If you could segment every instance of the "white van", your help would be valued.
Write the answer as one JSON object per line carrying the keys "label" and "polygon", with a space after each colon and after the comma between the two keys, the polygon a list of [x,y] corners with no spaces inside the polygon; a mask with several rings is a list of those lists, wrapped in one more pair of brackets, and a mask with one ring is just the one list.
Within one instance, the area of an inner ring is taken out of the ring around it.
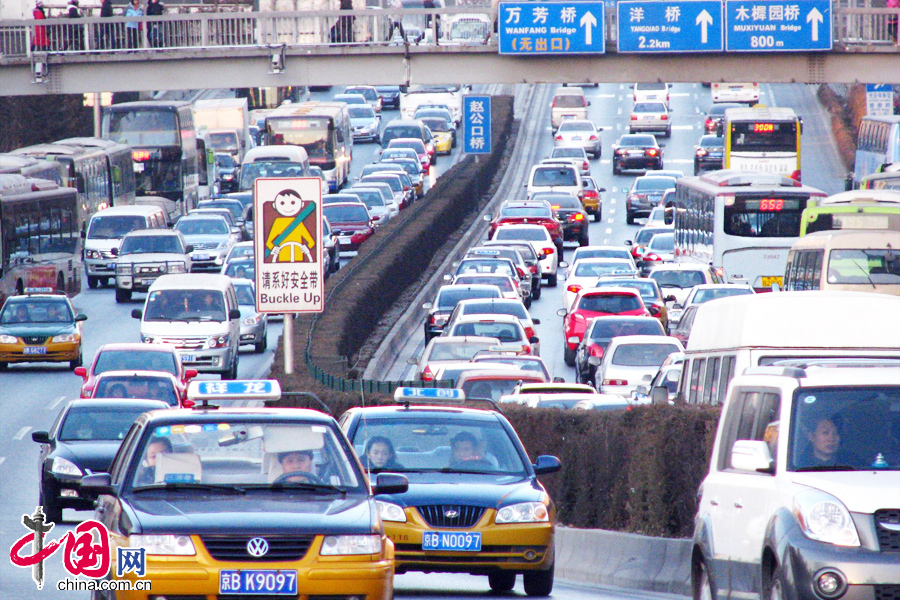
{"label": "white van", "polygon": [[84,244],[84,262],[89,288],[96,288],[100,283],[107,284],[116,277],[116,256],[123,237],[131,231],[139,229],[159,229],[167,227],[167,218],[162,208],[156,205],[129,205],[127,206],[115,206],[96,212],[91,218],[87,228]]}
{"label": "white van", "polygon": [[730,381],[748,367],[771,365],[780,360],[796,358],[900,358],[900,297],[860,292],[835,291],[769,293],[739,296],[715,300],[703,304],[697,309],[678,390],[678,401],[698,404],[722,404]]}
{"label": "white van", "polygon": [[253,184],[258,177],[310,177],[310,164],[306,149],[300,146],[288,145],[267,145],[253,148],[247,151],[241,164],[240,177],[238,191],[249,191],[253,189]]}
{"label": "white van", "polygon": [[712,102],[717,103],[732,102],[753,105],[759,102],[759,83],[721,83],[717,82],[711,84],[711,88]]}
{"label": "white van", "polygon": [[220,373],[223,379],[236,379],[238,370],[238,352],[240,340],[240,310],[235,291],[230,277],[218,274],[170,274],[160,276],[149,289],[144,309],[133,309],[132,317],[141,320],[140,334],[142,342],[171,344],[175,346],[185,367],[204,372]]}

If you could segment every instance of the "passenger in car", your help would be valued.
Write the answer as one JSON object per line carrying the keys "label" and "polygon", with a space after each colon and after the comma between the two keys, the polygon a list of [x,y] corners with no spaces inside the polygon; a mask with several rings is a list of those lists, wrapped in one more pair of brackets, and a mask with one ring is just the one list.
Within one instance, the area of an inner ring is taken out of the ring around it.
{"label": "passenger in car", "polygon": [[392,442],[387,438],[383,436],[374,436],[368,440],[362,462],[365,469],[371,471],[383,471],[404,469],[396,460],[396,454]]}
{"label": "passenger in car", "polygon": [[840,419],[836,416],[821,416],[815,422],[815,426],[807,433],[808,447],[800,454],[799,466],[806,467],[832,466],[846,462],[841,451],[841,436],[839,430]]}

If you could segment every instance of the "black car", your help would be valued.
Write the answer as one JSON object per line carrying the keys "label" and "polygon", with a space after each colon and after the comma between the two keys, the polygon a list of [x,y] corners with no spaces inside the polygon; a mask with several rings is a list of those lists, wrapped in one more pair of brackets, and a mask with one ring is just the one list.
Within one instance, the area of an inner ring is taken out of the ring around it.
{"label": "black car", "polygon": [[372,473],[387,472],[403,474],[409,478],[408,492],[377,495],[386,534],[395,542],[396,572],[450,572],[486,575],[492,591],[511,591],[518,574],[523,574],[525,593],[535,596],[548,596],[552,590],[554,575],[553,539],[556,517],[554,504],[537,476],[555,472],[562,466],[556,457],[539,455],[533,465],[510,423],[499,412],[458,406],[407,405],[351,408],[339,420],[366,468]]}
{"label": "black car", "polygon": [[745,108],[745,105],[737,103],[713,103],[706,112],[705,127],[705,131],[711,134],[722,135],[722,124],[724,120],[724,112],[730,108]]}
{"label": "black car", "polygon": [[596,370],[612,338],[617,336],[638,335],[666,335],[661,323],[656,317],[644,316],[603,316],[592,320],[576,350],[575,357],[576,381],[580,383],[585,383],[599,387],[595,381]]}
{"label": "black car", "polygon": [[233,192],[238,190],[239,175],[240,167],[234,160],[230,154],[216,152],[215,156],[217,177],[217,181],[219,185],[219,190],[224,193]]}
{"label": "black car", "polygon": [[542,192],[533,195],[532,200],[543,200],[550,203],[555,218],[562,224],[563,236],[563,241],[577,241],[581,247],[589,245],[589,216],[580,200],[576,197],[568,193]]}
{"label": "black car", "polygon": [[698,143],[694,148],[694,174],[697,175],[703,170],[717,170],[723,168],[724,152],[724,138],[713,135],[703,135],[700,139]]}
{"label": "black car", "polygon": [[40,504],[49,521],[58,523],[62,521],[62,509],[93,510],[95,497],[81,492],[81,480],[84,475],[107,471],[128,430],[140,414],[152,410],[170,408],[166,402],[157,400],[112,399],[82,399],[72,401],[61,410],[49,431],[32,431],[32,440],[41,444],[40,455],[41,471],[40,482]]}
{"label": "black car", "polygon": [[619,175],[624,170],[646,170],[663,168],[663,151],[653,134],[627,134],[620,137],[617,143],[613,145],[613,175]]}
{"label": "black car", "polygon": [[385,86],[376,86],[376,90],[382,99],[382,105],[383,109],[390,108],[397,110],[400,108],[400,98],[401,90],[399,86],[389,85]]}
{"label": "black car", "polygon": [[425,319],[424,328],[425,340],[426,344],[434,337],[441,335],[447,322],[449,316],[460,301],[469,299],[486,298],[501,298],[500,290],[496,286],[479,284],[475,285],[453,285],[441,285],[433,302],[427,302],[423,304],[423,308],[429,311]]}
{"label": "black car", "polygon": [[[99,494],[95,516],[115,539],[127,539],[133,547],[146,548],[145,579],[151,580],[153,593],[161,597],[248,597],[252,594],[280,597],[375,598],[390,597],[394,569],[393,556],[372,494],[401,494],[407,490],[406,477],[380,473],[372,487],[351,446],[333,418],[316,410],[224,407],[212,410],[195,391],[206,390],[207,399],[219,391],[218,382],[193,382],[187,397],[199,403],[192,409],[159,410],[142,415],[134,424],[108,472],[85,478],[82,486]],[[275,381],[231,381],[221,399],[256,398],[258,389],[270,400],[281,397]],[[109,578],[120,578],[113,569]]]}

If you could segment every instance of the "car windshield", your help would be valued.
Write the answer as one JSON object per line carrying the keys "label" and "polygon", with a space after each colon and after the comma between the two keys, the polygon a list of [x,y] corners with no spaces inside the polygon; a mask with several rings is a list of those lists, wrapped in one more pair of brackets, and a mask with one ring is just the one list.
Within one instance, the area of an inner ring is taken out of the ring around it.
{"label": "car windshield", "polygon": [[588,336],[590,340],[608,340],[618,336],[645,335],[665,335],[659,321],[652,317],[647,318],[625,321],[615,318],[598,318],[594,320]]}
{"label": "car windshield", "polygon": [[370,191],[351,188],[347,191],[355,195],[370,209],[378,207],[383,208],[385,207],[385,203],[381,193],[374,189]]}
{"label": "car windshield", "polygon": [[421,139],[410,140],[402,139],[391,141],[389,148],[409,148],[415,150],[419,156],[426,154],[425,146]]}
{"label": "car windshield", "polygon": [[396,158],[409,158],[418,161],[418,155],[414,150],[406,148],[395,148],[386,149],[382,152],[381,159],[382,162]]}
{"label": "car windshield", "polygon": [[545,206],[513,206],[507,205],[500,210],[500,218],[551,218],[552,216],[549,209]]}
{"label": "car windshield", "polygon": [[483,321],[456,323],[449,335],[460,336],[496,337],[501,341],[509,343],[514,342],[524,341],[524,333],[521,327],[517,323],[501,322],[486,320]]}
{"label": "car windshield", "polygon": [[453,130],[450,125],[445,119],[438,117],[420,117],[420,120],[433,132],[450,132]]}
{"label": "car windshield", "polygon": [[654,236],[651,240],[647,248],[652,251],[663,252],[674,252],[674,233],[663,233]]}
{"label": "car windshield", "polygon": [[862,284],[867,285],[884,284],[895,285],[900,284],[900,256],[895,249],[886,250],[874,249],[832,249],[828,261],[827,279],[829,284]]}
{"label": "car windshield", "polygon": [[133,230],[145,228],[147,223],[144,218],[140,216],[117,215],[115,216],[104,216],[99,214],[94,216],[91,220],[87,235],[87,239],[120,239]]}
{"label": "car windshield", "polygon": [[205,219],[198,218],[194,219],[180,219],[174,228],[186,236],[197,235],[225,235],[229,233],[229,229],[227,224],[223,218],[217,219]]}
{"label": "car windshield", "polygon": [[123,440],[129,429],[139,415],[147,410],[146,406],[136,407],[117,405],[111,406],[77,406],[70,409],[67,413],[57,437],[60,441],[117,440]]}
{"label": "car windshield", "polygon": [[528,380],[533,380],[534,376],[519,375],[513,374],[513,376],[497,378],[481,378],[471,379],[464,382],[461,387],[467,399],[488,399],[498,403],[502,396],[508,395],[512,393],[514,389],[526,376]]}
{"label": "car windshield", "polygon": [[323,207],[323,211],[330,223],[368,223],[370,218],[367,210],[364,205],[328,205]]}
{"label": "car windshield", "polygon": [[590,122],[578,121],[563,121],[557,131],[557,133],[574,132],[593,132],[594,130],[593,126]]}
{"label": "car windshield", "polygon": [[514,291],[514,286],[509,276],[498,276],[472,275],[460,275],[455,279],[454,283],[460,285],[484,284],[497,286],[503,292],[510,292]]}
{"label": "car windshield", "polygon": [[241,279],[245,278],[250,279],[255,279],[255,262],[251,260],[239,260],[237,261],[230,261],[227,266],[224,274],[232,278]]}
{"label": "car windshield", "polygon": [[[444,415],[417,414],[406,418],[368,418],[362,420],[352,439],[354,447],[366,466],[372,470],[388,469],[393,472],[418,472],[427,471],[487,473],[493,475],[525,476],[527,472],[520,449],[515,441],[498,421],[483,419],[449,418]],[[370,459],[371,450],[379,441],[394,454],[389,464],[378,466],[381,461]]]}
{"label": "car windshield", "polygon": [[372,102],[376,102],[378,98],[377,92],[375,88],[363,87],[349,87],[344,90],[344,94],[357,94],[361,95],[368,101]]}
{"label": "car windshield", "polygon": [[174,352],[151,351],[136,349],[127,350],[104,350],[98,355],[93,371],[96,375],[107,371],[122,370],[142,370],[166,372],[178,376],[178,367]]}
{"label": "car windshield", "polygon": [[594,287],[622,287],[636,289],[640,294],[645,303],[650,302],[655,302],[660,300],[656,285],[651,281],[647,280],[618,280],[612,279],[605,281],[599,281],[594,284]]}
{"label": "car windshield", "polygon": [[[794,393],[791,414],[788,462],[788,471],[878,470],[900,470],[900,463],[895,459],[900,437],[900,386],[885,386],[865,385],[827,388],[799,387]],[[772,456],[776,455],[775,448],[779,431],[777,403],[775,411],[765,428],[765,436],[753,438],[769,440]]]}
{"label": "car windshield", "polygon": [[599,312],[611,314],[616,314],[643,309],[641,301],[637,295],[627,294],[623,293],[617,294],[604,293],[602,294],[589,294],[582,297],[577,307],[579,311]]}
{"label": "car windshield", "polygon": [[489,289],[491,288],[477,289],[442,289],[439,294],[436,304],[438,309],[447,310],[452,310],[462,300],[481,298],[500,298],[499,289]]}
{"label": "car windshield", "polygon": [[252,245],[240,246],[242,245],[235,245],[229,255],[229,260],[244,257],[250,257],[254,255],[254,249]]}
{"label": "car windshield", "polygon": [[221,322],[226,320],[226,315],[223,293],[209,290],[187,289],[189,290],[160,290],[152,291],[147,298],[144,316],[144,321],[216,321]]}
{"label": "car windshield", "polygon": [[153,253],[184,254],[184,248],[176,235],[160,235],[158,236],[126,236],[119,251],[119,257],[130,254]]}
{"label": "car windshield", "polygon": [[121,376],[115,375],[100,377],[93,392],[93,398],[115,398],[154,399],[161,400],[172,406],[178,405],[178,397],[172,380],[161,377],[154,377],[142,375],[131,374]]}
{"label": "car windshield", "polygon": [[592,262],[580,260],[575,264],[574,272],[572,276],[577,277],[599,277],[610,274],[617,271],[633,272],[633,270],[628,262],[622,261]]}
{"label": "car windshield", "polygon": [[473,362],[480,363],[494,363],[514,366],[522,371],[533,372],[543,374],[548,381],[550,377],[545,364],[540,358],[533,358],[513,357],[502,355],[490,356],[492,355],[483,355],[474,357]]}
{"label": "car windshield", "polygon": [[569,194],[559,195],[546,198],[551,204],[554,209],[559,208],[582,210],[583,205],[577,197]]}
{"label": "car windshield", "polygon": [[506,314],[517,317],[522,320],[529,320],[530,318],[527,311],[522,303],[516,302],[468,302],[464,307],[464,314]]}
{"label": "car windshield", "polygon": [[700,141],[700,146],[706,148],[722,148],[724,144],[724,138],[715,136],[703,136]]}
{"label": "car windshield", "polygon": [[498,240],[514,240],[537,241],[550,241],[549,234],[545,228],[531,228],[521,228],[499,227],[493,239]]}
{"label": "car windshield", "polygon": [[561,108],[565,109],[572,108],[582,108],[586,106],[584,97],[582,95],[570,94],[565,95],[559,95],[554,98],[553,103],[553,108]]}
{"label": "car windshield", "polygon": [[671,353],[679,351],[679,348],[675,344],[659,343],[646,343],[642,344],[624,344],[617,347],[612,358],[612,364],[623,366],[638,366],[645,367],[661,365]]}
{"label": "car windshield", "polygon": [[[420,140],[422,139],[423,134],[421,126],[413,125],[406,126],[388,125],[382,134],[382,143],[386,146],[392,140],[399,138],[416,138]],[[390,147],[397,147],[397,144],[394,144]],[[399,146],[402,147],[410,147],[408,146]]]}
{"label": "car windshield", "polygon": [[532,186],[577,186],[577,176],[574,168],[566,168],[553,166],[549,166],[535,169],[532,179]]}
{"label": "car windshield", "polygon": [[256,420],[244,422],[235,418],[223,419],[218,422],[190,423],[173,423],[152,428],[145,435],[141,449],[135,453],[131,484],[134,488],[148,487],[165,488],[173,484],[181,490],[198,484],[205,487],[219,485],[259,488],[293,487],[314,492],[318,490],[329,493],[361,488],[363,484],[351,456],[332,427],[319,423],[274,423]]}
{"label": "car windshield", "polygon": [[215,153],[215,161],[217,166],[229,169],[233,169],[237,166],[233,158],[230,154],[222,153]]}
{"label": "car windshield", "polygon": [[361,182],[378,182],[385,183],[390,187],[393,192],[400,192],[404,189],[401,180],[396,176],[373,174],[364,176],[361,180]]}
{"label": "car windshield", "polygon": [[33,323],[64,323],[69,324],[73,323],[74,316],[68,304],[64,299],[46,299],[12,300],[6,303],[0,316],[0,324]]}
{"label": "car windshield", "polygon": [[675,186],[675,178],[651,177],[640,177],[635,180],[633,190],[636,191],[646,191],[650,190],[663,191]]}
{"label": "car windshield", "polygon": [[674,287],[686,289],[705,283],[702,271],[690,270],[660,270],[658,269],[650,273],[650,278],[654,279],[660,287]]}
{"label": "car windshield", "polygon": [[643,147],[647,148],[652,147],[656,147],[656,143],[655,138],[651,135],[627,135],[621,137],[618,144],[619,147]]}
{"label": "car windshield", "polygon": [[428,357],[428,361],[462,361],[469,362],[479,351],[486,350],[494,345],[493,339],[490,341],[479,341],[439,343],[434,344]]}
{"label": "car windshield", "polygon": [[240,284],[236,283],[234,286],[239,306],[250,306],[255,308],[256,305],[254,291],[252,286],[247,284]]}
{"label": "car windshield", "polygon": [[513,270],[508,261],[493,259],[468,259],[460,262],[456,274],[484,273],[488,274],[501,273],[511,276],[516,275]]}
{"label": "car windshield", "polygon": [[663,91],[667,89],[667,83],[651,82],[647,82],[645,83],[639,83],[635,84],[635,89],[645,91]]}
{"label": "car windshield", "polygon": [[349,114],[351,118],[368,118],[375,119],[375,114],[374,109],[368,104],[366,105],[350,105],[348,108]]}
{"label": "car windshield", "polygon": [[576,249],[573,262],[584,259],[591,258],[614,258],[628,260],[630,256],[627,249],[609,248],[596,248],[585,247]]}
{"label": "car windshield", "polygon": [[557,147],[552,150],[550,156],[554,158],[560,157],[569,158],[569,157],[576,158],[585,158],[585,153],[583,149],[579,147]]}
{"label": "car windshield", "polygon": [[213,209],[215,208],[228,210],[234,219],[236,220],[240,219],[243,209],[243,205],[239,202],[228,202],[206,201],[198,203],[198,208],[208,208]]}
{"label": "car windshield", "polygon": [[671,228],[642,228],[635,237],[634,243],[638,245],[647,244],[656,234],[673,231]]}
{"label": "car windshield", "polygon": [[700,289],[697,290],[691,302],[694,304],[701,304],[716,299],[734,296],[752,294],[753,289],[737,286],[729,286],[720,288]]}
{"label": "car windshield", "polygon": [[646,102],[644,103],[639,103],[635,104],[632,112],[637,113],[665,113],[666,111],[664,103]]}

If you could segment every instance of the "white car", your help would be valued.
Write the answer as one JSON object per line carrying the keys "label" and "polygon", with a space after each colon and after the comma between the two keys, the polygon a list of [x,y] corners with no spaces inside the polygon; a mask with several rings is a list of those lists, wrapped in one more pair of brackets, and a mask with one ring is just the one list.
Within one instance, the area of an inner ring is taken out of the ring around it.
{"label": "white car", "polygon": [[637,273],[633,266],[633,261],[622,258],[582,258],[573,263],[566,276],[566,287],[563,297],[563,307],[567,309],[571,306],[577,294],[581,289],[594,287],[594,283],[601,277],[617,276],[630,277],[635,277]]}
{"label": "white car", "polygon": [[537,192],[568,192],[583,200],[583,189],[581,181],[581,169],[570,163],[561,163],[557,164],[539,164],[532,167],[526,187],[528,198]]}
{"label": "white car", "polygon": [[675,303],[668,311],[668,319],[670,332],[676,328],[685,309],[694,304],[702,304],[709,301],[722,298],[740,295],[754,294],[755,290],[748,284],[702,284],[693,287],[690,291],[685,299],[682,303]]}
{"label": "white car", "polygon": [[555,146],[551,151],[549,156],[541,164],[549,164],[556,160],[562,159],[567,161],[579,168],[581,176],[589,176],[591,172],[589,159],[584,148],[580,146]]}
{"label": "white car", "polygon": [[663,264],[674,262],[674,232],[663,232],[653,236],[647,246],[646,250],[641,257],[641,273],[646,276],[659,266]]}
{"label": "white car", "polygon": [[506,314],[516,317],[525,329],[526,337],[530,339],[536,336],[534,325],[540,324],[540,319],[533,319],[522,301],[496,298],[475,298],[460,301],[456,306],[448,318],[445,329],[451,329],[461,317],[472,315],[487,316],[501,314]]}
{"label": "white car", "polygon": [[443,336],[471,336],[496,338],[500,341],[495,347],[521,354],[539,356],[539,339],[533,335],[529,337],[521,321],[516,316],[507,314],[468,314],[458,316],[452,324],[448,323],[444,330]]}
{"label": "white car", "polygon": [[554,137],[554,146],[580,146],[595,159],[599,158],[602,153],[602,140],[600,132],[604,129],[596,127],[593,122],[586,120],[566,120],[561,123]]}
{"label": "white car", "polygon": [[711,83],[712,102],[716,103],[725,102],[743,103],[751,105],[758,103],[759,99],[759,83]]}
{"label": "white car", "polygon": [[635,104],[632,110],[629,123],[629,133],[644,132],[659,132],[666,137],[670,137],[671,133],[671,122],[667,105],[662,102],[657,101],[653,102],[640,102]]}
{"label": "white car", "polygon": [[638,385],[642,384],[646,375],[652,376],[656,374],[667,357],[674,352],[683,352],[684,348],[678,340],[672,337],[636,335],[613,337],[609,344],[596,373],[595,380],[598,384],[598,392],[606,394],[616,394],[630,398]]}
{"label": "white car", "polygon": [[633,102],[636,104],[640,102],[663,102],[667,107],[669,104],[669,85],[664,82],[645,82],[641,83],[637,83],[632,86],[633,92]]}
{"label": "white car", "polygon": [[713,267],[698,264],[676,263],[661,264],[652,271],[649,277],[657,282],[664,296],[673,295],[675,298],[675,302],[683,304],[690,291],[694,286],[709,283],[727,283]]}
{"label": "white car", "polygon": [[416,366],[413,380],[432,381],[438,368],[455,363],[468,363],[480,351],[499,345],[500,341],[496,338],[439,336],[431,339],[418,359],[413,357],[409,358],[408,363]]}
{"label": "white car", "polygon": [[568,262],[573,265],[579,260],[587,258],[612,258],[628,260],[631,264],[632,270],[637,271],[637,266],[631,254],[630,250],[627,246],[599,245],[590,245],[576,248],[571,258]]}
{"label": "white car", "polygon": [[557,247],[547,229],[543,225],[517,224],[515,225],[504,225],[497,228],[492,239],[502,241],[527,241],[532,247],[539,258],[539,263],[542,276],[547,278],[547,285],[554,288],[557,284],[560,261]]}

